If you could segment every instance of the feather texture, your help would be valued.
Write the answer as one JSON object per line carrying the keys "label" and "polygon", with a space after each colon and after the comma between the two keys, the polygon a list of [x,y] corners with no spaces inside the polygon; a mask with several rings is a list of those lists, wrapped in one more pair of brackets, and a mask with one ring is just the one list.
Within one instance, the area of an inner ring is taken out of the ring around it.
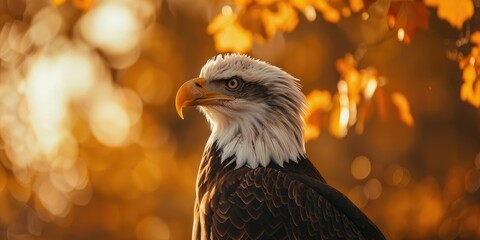
{"label": "feather texture", "polygon": [[198,239],[385,239],[376,226],[351,202],[344,195],[327,185],[321,176],[311,164],[309,160],[303,157],[294,162],[288,163],[281,167],[273,163],[265,167],[259,167],[254,169],[246,167],[235,169],[220,162],[220,152],[215,144],[207,149],[202,162],[197,183],[198,191],[193,238]]}

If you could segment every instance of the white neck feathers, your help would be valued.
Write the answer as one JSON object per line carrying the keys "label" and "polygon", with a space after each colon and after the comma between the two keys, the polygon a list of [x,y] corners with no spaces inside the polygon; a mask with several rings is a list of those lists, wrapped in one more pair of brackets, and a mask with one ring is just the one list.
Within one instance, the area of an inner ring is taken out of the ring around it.
{"label": "white neck feathers", "polygon": [[[270,114],[260,105],[251,105],[252,108],[256,108],[257,112],[263,112],[264,114],[258,115],[244,114],[232,111],[228,113],[228,118],[220,117],[226,113],[220,109],[210,108],[207,110],[201,108],[210,123],[212,132],[207,144],[207,148],[213,146],[214,142],[221,151],[221,163],[233,156],[233,159],[228,164],[235,163],[236,168],[247,166],[251,168],[255,168],[261,166],[265,167],[272,161],[281,166],[286,162],[292,161],[296,162],[299,157],[305,155],[305,150],[303,138],[303,128],[291,126],[291,122],[281,116]],[[302,122],[299,122],[297,126],[302,126]],[[301,121],[300,115],[297,119]]]}

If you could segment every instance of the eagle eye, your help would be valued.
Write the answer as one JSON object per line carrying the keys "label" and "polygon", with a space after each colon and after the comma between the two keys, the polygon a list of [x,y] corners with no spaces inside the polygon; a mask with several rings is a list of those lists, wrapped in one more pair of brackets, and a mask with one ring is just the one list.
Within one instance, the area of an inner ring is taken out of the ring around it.
{"label": "eagle eye", "polygon": [[230,90],[234,90],[238,89],[241,84],[239,80],[234,78],[229,80],[226,83],[226,87]]}

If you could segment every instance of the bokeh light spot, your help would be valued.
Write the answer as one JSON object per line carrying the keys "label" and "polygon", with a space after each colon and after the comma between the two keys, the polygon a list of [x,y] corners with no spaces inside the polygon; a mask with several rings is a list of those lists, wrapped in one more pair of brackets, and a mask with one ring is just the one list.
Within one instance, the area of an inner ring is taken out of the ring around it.
{"label": "bokeh light spot", "polygon": [[81,21],[80,30],[85,39],[91,44],[105,51],[110,54],[116,55],[120,55],[132,50],[140,41],[140,23],[128,6],[121,1],[105,1],[99,6],[88,12]]}
{"label": "bokeh light spot", "polygon": [[369,192],[368,193],[368,197],[370,200],[374,200],[380,197],[382,193],[382,185],[380,181],[378,179],[374,178],[369,180],[368,181],[365,185],[365,191]]}
{"label": "bokeh light spot", "polygon": [[371,167],[370,160],[364,156],[359,156],[352,161],[351,166],[351,172],[353,176],[354,177],[359,180],[365,179],[369,175],[371,171]]}
{"label": "bokeh light spot", "polygon": [[100,101],[94,106],[90,115],[90,125],[92,129],[93,133],[98,140],[105,144],[109,146],[120,146],[124,144],[129,134],[130,120],[128,115],[124,108],[117,102],[110,99],[105,99],[102,101]]}
{"label": "bokeh light spot", "polygon": [[409,170],[396,164],[392,164],[392,165],[388,167],[385,171],[385,179],[388,184],[394,186],[401,187],[405,187],[409,184],[411,176]]}

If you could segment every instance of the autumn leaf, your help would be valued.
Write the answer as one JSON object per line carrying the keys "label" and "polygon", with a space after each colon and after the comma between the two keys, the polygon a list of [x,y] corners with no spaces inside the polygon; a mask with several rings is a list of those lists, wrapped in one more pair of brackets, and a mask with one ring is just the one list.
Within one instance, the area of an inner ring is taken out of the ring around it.
{"label": "autumn leaf", "polygon": [[409,103],[407,99],[403,94],[397,92],[393,92],[391,96],[393,104],[396,106],[401,121],[410,127],[413,126],[414,122],[413,116],[411,115]]}
{"label": "autumn leaf", "polygon": [[472,17],[474,12],[474,7],[473,0],[423,0],[427,6],[437,7],[437,13],[438,17],[447,21],[453,26],[459,29],[462,28],[464,22]]}
{"label": "autumn leaf", "polygon": [[348,123],[350,115],[348,97],[344,94],[335,94],[333,101],[333,107],[332,111],[330,115],[330,121],[329,130],[332,135],[336,137],[341,138],[347,134],[348,130]]}
{"label": "autumn leaf", "polygon": [[294,30],[298,23],[298,15],[293,6],[285,2],[277,2],[276,6],[275,4],[276,11],[272,11],[268,8],[264,9],[261,16],[266,32],[268,38],[272,38],[278,30],[286,32],[290,32]]}
{"label": "autumn leaf", "polygon": [[340,19],[340,15],[339,11],[330,5],[328,1],[324,0],[317,0],[319,1],[314,1],[312,2],[312,6],[320,12],[322,12],[323,18],[327,21],[333,23],[338,23]]}
{"label": "autumn leaf", "polygon": [[243,53],[247,52],[251,49],[252,45],[253,38],[251,33],[245,29],[236,21],[238,17],[232,13],[230,14],[220,14],[215,17],[207,27],[207,32],[214,35],[215,48],[221,52],[236,52]]}
{"label": "autumn leaf", "polygon": [[307,105],[309,109],[309,114],[308,112],[307,117],[310,113],[318,110],[325,111],[329,109],[331,104],[331,94],[327,91],[314,89],[311,93],[307,95]]}
{"label": "autumn leaf", "polygon": [[297,9],[301,12],[302,12],[305,17],[310,21],[314,21],[315,20],[317,15],[316,12],[315,8],[311,5],[310,1],[300,0],[290,0],[289,2],[291,3],[293,7]]}
{"label": "autumn leaf", "polygon": [[391,3],[388,14],[389,18],[389,24],[391,27],[398,28],[399,32],[398,36],[400,40],[404,42],[409,43],[413,37],[420,28],[425,30],[429,28],[429,12],[425,5],[421,2],[415,1],[396,1]]}
{"label": "autumn leaf", "polygon": [[476,31],[478,32],[474,32],[470,37],[470,42],[477,45],[477,46],[480,45],[480,31]]}
{"label": "autumn leaf", "polygon": [[229,14],[220,14],[215,17],[209,24],[207,27],[207,32],[210,34],[214,34],[220,31],[225,27],[232,24],[236,21],[237,16],[235,14],[231,13]]}
{"label": "autumn leaf", "polygon": [[357,12],[363,9],[364,8],[364,4],[363,0],[349,0],[350,7],[353,12]]}
{"label": "autumn leaf", "polygon": [[[464,82],[461,86],[460,94],[460,98],[464,101],[466,101],[476,107],[480,107],[480,81],[477,80],[478,76],[475,61],[471,61],[468,65],[467,64],[463,70],[463,72],[462,77]],[[474,57],[470,58],[471,59]]]}
{"label": "autumn leaf", "polygon": [[220,31],[214,35],[215,47],[218,50],[222,52],[234,52],[243,53],[247,52],[251,49],[253,40],[252,35],[249,31],[245,30],[242,26],[235,22],[225,27]]}
{"label": "autumn leaf", "polygon": [[305,117],[305,141],[309,141],[318,137],[320,133],[322,128],[326,125],[326,121],[325,117],[331,107],[331,95],[328,91],[320,90],[314,90],[309,94],[307,96],[307,102],[308,110]]}
{"label": "autumn leaf", "polygon": [[462,74],[463,80],[467,83],[472,83],[476,80],[477,76],[477,74],[474,66],[470,64],[463,70],[463,76]]}
{"label": "autumn leaf", "polygon": [[475,107],[480,108],[480,81],[478,78],[478,74],[480,67],[480,47],[479,49],[480,41],[480,32],[475,32],[470,36],[470,40],[474,45],[471,49],[468,55],[460,59],[459,63],[459,67],[463,70],[462,76],[463,82],[460,89],[460,96],[461,100],[466,101]]}

